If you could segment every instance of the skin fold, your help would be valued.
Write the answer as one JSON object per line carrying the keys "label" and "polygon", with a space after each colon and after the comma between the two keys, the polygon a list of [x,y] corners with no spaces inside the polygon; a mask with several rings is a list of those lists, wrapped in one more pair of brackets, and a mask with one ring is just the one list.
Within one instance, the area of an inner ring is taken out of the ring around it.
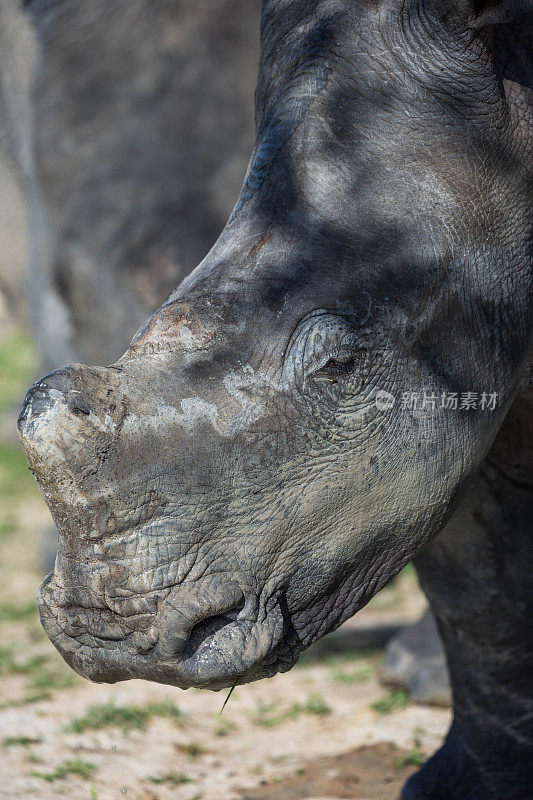
{"label": "skin fold", "polygon": [[[111,682],[131,677],[216,689],[269,676],[292,667],[301,651],[357,611],[414,556],[446,644],[454,691],[455,721],[445,746],[406,787],[404,798],[524,798],[530,796],[531,776],[529,595],[530,457],[532,128],[530,3],[315,0],[311,2],[264,0],[261,29],[261,58],[256,96],[256,140],[244,186],[227,225],[210,253],[139,330],[123,357],[110,367],[66,366],[33,385],[18,419],[25,452],[61,534],[56,567],[39,588],[40,619],[53,642],[73,669],[94,680]],[[493,404],[442,409],[441,394],[496,396]],[[420,409],[403,401],[410,391],[436,397]]]}

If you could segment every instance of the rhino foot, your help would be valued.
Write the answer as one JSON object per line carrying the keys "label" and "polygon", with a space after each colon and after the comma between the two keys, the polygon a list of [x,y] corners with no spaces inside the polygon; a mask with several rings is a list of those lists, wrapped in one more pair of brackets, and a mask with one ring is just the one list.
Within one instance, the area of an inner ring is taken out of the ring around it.
{"label": "rhino foot", "polygon": [[384,657],[381,678],[384,683],[405,688],[415,702],[448,706],[451,705],[451,692],[448,668],[443,647],[433,614],[429,607],[419,621],[403,629],[388,642]]}
{"label": "rhino foot", "polygon": [[400,800],[496,800],[497,795],[488,787],[475,763],[467,754],[459,738],[452,727],[444,744],[423,767],[408,780],[402,792]]}

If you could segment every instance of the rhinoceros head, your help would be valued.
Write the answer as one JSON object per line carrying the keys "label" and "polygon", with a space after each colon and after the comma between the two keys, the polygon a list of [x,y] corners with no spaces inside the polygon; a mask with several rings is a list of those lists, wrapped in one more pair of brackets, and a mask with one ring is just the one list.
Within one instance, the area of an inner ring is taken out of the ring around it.
{"label": "rhinoceros head", "polygon": [[519,121],[520,86],[503,84],[491,43],[495,31],[476,25],[469,3],[269,2],[264,3],[256,146],[238,205],[214,249],[139,331],[125,355],[110,368],[70,365],[43,378],[29,392],[20,416],[21,437],[30,463],[61,533],[55,572],[44,580],[39,593],[40,615],[48,635],[74,669],[98,682],[140,677],[183,686],[219,688],[291,668],[301,650],[361,608],[442,527],[491,444],[517,388],[528,342],[530,167],[525,167]]}

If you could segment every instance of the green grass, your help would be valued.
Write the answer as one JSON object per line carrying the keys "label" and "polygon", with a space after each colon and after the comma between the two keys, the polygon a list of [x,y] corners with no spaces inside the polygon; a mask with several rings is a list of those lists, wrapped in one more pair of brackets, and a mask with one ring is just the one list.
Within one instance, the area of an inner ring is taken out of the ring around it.
{"label": "green grass", "polygon": [[423,765],[427,759],[420,748],[415,746],[410,752],[396,761],[396,766],[399,768],[404,768],[410,766],[414,766],[418,767]]}
{"label": "green grass", "polygon": [[286,721],[296,719],[303,714],[308,714],[322,716],[330,713],[331,709],[320,696],[316,694],[311,694],[305,703],[294,703],[286,709],[279,709],[279,704],[275,703],[266,705],[260,705],[254,717],[255,723],[264,727],[273,727]]}
{"label": "green grass", "polygon": [[41,691],[31,692],[24,697],[19,703],[13,704],[19,706],[31,704],[40,702],[48,700],[52,697],[52,693],[50,691]]}
{"label": "green grass", "polygon": [[[16,333],[0,342],[0,415],[18,406],[22,401],[26,390],[36,374],[36,362],[35,349],[30,337],[22,333]],[[14,529],[13,521],[5,509],[6,504],[13,501],[19,502],[22,497],[32,493],[36,495],[38,491],[23,454],[21,448],[3,443],[0,446],[0,499],[3,504],[3,516],[0,526],[0,537],[4,536]]]}
{"label": "green grass", "polygon": [[381,653],[380,648],[351,648],[343,646],[342,640],[337,641],[326,639],[322,642],[319,642],[312,647],[299,658],[296,667],[304,667],[315,664],[334,667],[340,665],[369,660],[377,660]]}
{"label": "green grass", "polygon": [[207,752],[206,748],[201,744],[197,742],[192,742],[185,744],[177,744],[176,749],[191,758],[194,759],[198,758],[203,755]]}
{"label": "green grass", "polygon": [[19,654],[20,647],[16,645],[6,646],[0,646],[0,676],[10,674],[33,674],[42,668],[45,663],[49,660],[49,655],[40,654],[32,656],[28,659],[22,660]]}
{"label": "green grass", "polygon": [[52,697],[52,692],[48,691],[37,691],[33,692],[30,692],[23,697],[0,703],[0,711],[4,710],[4,709],[20,707],[48,700]]}
{"label": "green grass", "polygon": [[27,736],[21,735],[23,736],[10,736],[3,738],[2,742],[2,746],[7,748],[8,747],[19,746],[26,747],[32,745],[43,743],[43,739],[40,737],[35,737]]}
{"label": "green grass", "polygon": [[19,604],[6,603],[0,604],[0,623],[7,622],[17,622],[25,620],[32,617],[37,617],[37,608],[35,600],[33,599],[21,605]]}
{"label": "green grass", "polygon": [[13,700],[0,704],[0,708],[24,705],[41,701],[51,697],[53,691],[69,688],[74,685],[76,679],[73,673],[64,666],[63,662],[49,654],[36,654],[24,659],[20,655],[20,646],[14,644],[7,646],[0,646],[0,676],[15,675],[23,675],[28,677],[27,694],[23,699]]}
{"label": "green grass", "polygon": [[76,681],[76,676],[59,664],[57,667],[54,665],[41,670],[33,675],[30,682],[30,688],[38,692],[45,692],[51,690],[59,690],[72,687]]}
{"label": "green grass", "polygon": [[401,571],[398,575],[396,579],[398,578],[407,577],[415,579],[413,580],[418,580],[416,571],[414,566],[412,562],[409,562]]}
{"label": "green grass", "polygon": [[218,737],[225,737],[229,735],[236,730],[236,724],[231,720],[226,717],[222,717],[217,714],[216,717],[216,722],[214,730],[214,735]]}
{"label": "green grass", "polygon": [[181,773],[177,774],[172,772],[164,776],[160,777],[149,777],[150,781],[155,784],[166,784],[174,786],[179,786],[184,784],[193,782],[191,778]]}
{"label": "green grass", "polygon": [[422,751],[420,735],[424,733],[423,729],[417,728],[413,731],[413,747],[411,751],[396,761],[397,768],[402,768],[411,766],[420,767],[425,763],[426,757]]}
{"label": "green grass", "polygon": [[26,333],[17,332],[0,342],[0,415],[15,404],[22,402],[25,391],[35,375],[37,362],[34,345],[30,337]]}
{"label": "green grass", "polygon": [[51,783],[65,778],[69,776],[76,776],[84,780],[90,780],[94,775],[96,771],[96,765],[77,759],[72,760],[65,760],[51,772],[47,773],[39,772],[35,771],[30,774],[34,777],[37,777]]}
{"label": "green grass", "polygon": [[405,708],[409,703],[409,697],[407,692],[401,688],[392,692],[386,697],[372,703],[371,708],[379,714],[387,714],[399,709]]}
{"label": "green grass", "polygon": [[9,512],[5,512],[4,508],[4,516],[0,520],[0,540],[8,537],[15,533],[17,526],[16,522],[13,516]]}
{"label": "green grass", "polygon": [[338,669],[331,671],[331,679],[336,682],[345,684],[360,683],[368,681],[372,676],[375,670],[370,666],[364,666],[354,671],[349,671]]}
{"label": "green grass", "polygon": [[[21,498],[33,494],[37,495],[38,490],[23,453],[20,448],[0,443],[0,497],[4,503],[16,501],[20,502]],[[4,519],[4,526],[13,525],[8,514]]]}
{"label": "green grass", "polygon": [[186,715],[176,705],[169,703],[150,703],[143,706],[136,706],[132,705],[122,706],[110,702],[105,704],[98,704],[90,706],[83,717],[74,720],[65,727],[65,732],[82,733],[87,730],[97,730],[109,727],[119,727],[126,733],[133,729],[144,730],[153,717],[166,717],[180,724],[185,721]]}

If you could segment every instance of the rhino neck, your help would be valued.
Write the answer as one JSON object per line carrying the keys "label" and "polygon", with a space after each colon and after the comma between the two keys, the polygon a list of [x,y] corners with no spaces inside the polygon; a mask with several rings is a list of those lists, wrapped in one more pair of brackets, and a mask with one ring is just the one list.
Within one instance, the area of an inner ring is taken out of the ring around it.
{"label": "rhino neck", "polygon": [[443,532],[415,561],[421,582],[435,612],[444,641],[452,678],[454,701],[454,724],[445,745],[412,781],[418,792],[439,786],[435,799],[447,786],[445,797],[516,798],[530,797],[533,783],[533,617],[533,583],[530,576],[533,563],[533,403],[531,397],[523,396],[516,399],[472,488]]}

